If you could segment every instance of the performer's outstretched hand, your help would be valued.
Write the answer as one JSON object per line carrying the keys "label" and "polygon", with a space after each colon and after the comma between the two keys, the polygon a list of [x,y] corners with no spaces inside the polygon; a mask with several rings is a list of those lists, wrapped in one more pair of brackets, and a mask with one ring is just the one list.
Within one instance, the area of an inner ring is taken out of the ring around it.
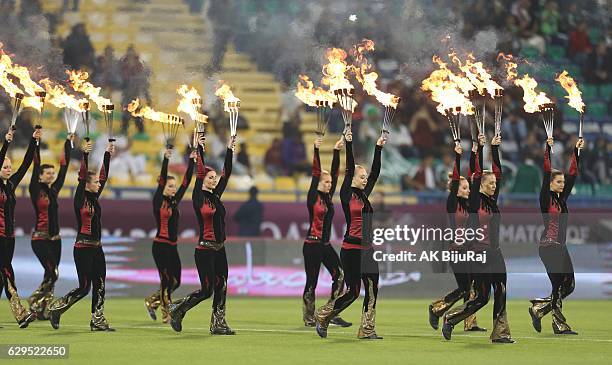
{"label": "performer's outstretched hand", "polygon": [[90,141],[86,141],[83,146],[83,152],[88,154],[91,153],[91,152],[93,148],[93,143]]}
{"label": "performer's outstretched hand", "polygon": [[462,147],[458,142],[455,146],[454,150],[457,154],[461,155],[463,151],[462,148]]}
{"label": "performer's outstretched hand", "polygon": [[32,137],[38,140],[40,140],[42,136],[42,128],[36,128],[32,135]]}
{"label": "performer's outstretched hand", "polygon": [[486,142],[486,138],[485,134],[481,133],[478,136],[478,141],[480,146],[484,146]]}
{"label": "performer's outstretched hand", "polygon": [[167,159],[170,159],[173,153],[173,149],[169,148],[167,148],[164,153],[164,157]]}
{"label": "performer's outstretched hand", "polygon": [[349,130],[345,133],[344,137],[347,142],[352,142],[352,131]]}
{"label": "performer's outstretched hand", "polygon": [[196,160],[197,158],[197,150],[192,150],[189,156],[190,159]]}
{"label": "performer's outstretched hand", "polygon": [[381,136],[377,141],[377,145],[382,147],[383,146],[385,145],[387,141],[387,137],[385,136]]}
{"label": "performer's outstretched hand", "polygon": [[341,150],[344,146],[344,141],[342,137],[335,143],[334,149],[339,150]]}
{"label": "performer's outstretched hand", "polygon": [[75,134],[73,133],[69,133],[67,136],[67,140],[72,141],[70,142],[74,142],[75,136]]}
{"label": "performer's outstretched hand", "polygon": [[116,149],[114,143],[115,142],[109,142],[108,146],[107,147],[106,151],[110,153],[111,156],[114,156],[115,154]]}
{"label": "performer's outstretched hand", "polygon": [[547,142],[548,146],[550,146],[552,148],[554,144],[554,142],[553,138],[548,138],[546,142]]}
{"label": "performer's outstretched hand", "polygon": [[316,137],[314,144],[315,148],[319,149],[323,141],[323,137],[319,135],[319,136]]}
{"label": "performer's outstretched hand", "polygon": [[12,129],[9,129],[5,136],[6,141],[10,143],[13,141],[14,133]]}
{"label": "performer's outstretched hand", "polygon": [[585,142],[583,138],[579,138],[576,144],[576,148],[579,149],[579,150],[584,148],[584,146]]}
{"label": "performer's outstretched hand", "polygon": [[502,136],[498,135],[496,136],[492,139],[491,144],[493,146],[499,146],[501,143],[501,137]]}
{"label": "performer's outstretched hand", "polygon": [[230,136],[230,138],[228,144],[228,148],[232,150],[233,151],[235,151],[235,148],[237,136],[233,135],[235,136]]}

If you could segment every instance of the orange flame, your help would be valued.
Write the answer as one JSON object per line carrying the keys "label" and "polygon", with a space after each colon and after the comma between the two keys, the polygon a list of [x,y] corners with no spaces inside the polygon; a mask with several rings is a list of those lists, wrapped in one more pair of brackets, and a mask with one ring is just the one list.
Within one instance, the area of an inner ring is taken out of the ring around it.
{"label": "orange flame", "polygon": [[568,94],[569,95],[565,97],[569,100],[569,105],[576,110],[583,114],[585,105],[583,101],[582,102],[581,92],[578,88],[576,83],[573,78],[569,76],[568,72],[564,70],[554,81],[558,81]]}
{"label": "orange flame", "polygon": [[507,55],[502,52],[500,52],[497,57],[497,61],[504,60],[507,75],[506,78],[509,82],[517,77],[518,77],[517,68],[517,63],[513,62],[513,57],[511,54],[507,54]]}
{"label": "orange flame", "polygon": [[86,110],[84,106],[87,102],[87,100],[83,98],[82,99],[78,99],[73,96],[68,94],[65,89],[62,85],[53,84],[49,79],[44,79],[39,82],[44,86],[44,88],[47,93],[47,100],[53,105],[58,108],[69,108],[79,112]]}
{"label": "orange flame", "polygon": [[154,121],[171,124],[176,124],[180,123],[180,118],[175,115],[156,111],[148,106],[141,105],[139,98],[137,98],[130,102],[127,106],[127,111],[131,113],[132,116],[136,117],[140,117]]}
{"label": "orange flame", "polygon": [[100,96],[101,88],[95,86],[87,81],[89,77],[88,73],[84,71],[71,71],[70,70],[66,71],[69,77],[69,82],[71,86],[75,91],[83,93],[85,95],[97,105],[99,110],[103,112],[107,112],[104,106],[112,105],[111,100]]}
{"label": "orange flame", "polygon": [[178,113],[183,112],[190,116],[192,120],[200,122],[207,122],[208,117],[200,112],[202,105],[202,101],[200,96],[197,90],[193,87],[190,88],[186,85],[182,85],[177,89],[177,93],[181,96],[177,110]]}
{"label": "orange flame", "polygon": [[239,101],[241,100],[234,96],[234,95],[231,90],[229,85],[225,84],[224,81],[220,80],[219,83],[220,84],[219,88],[215,91],[215,95],[221,98],[224,102],[224,109],[226,112],[230,112],[230,103],[234,103],[241,102]]}
{"label": "orange flame", "polygon": [[36,91],[43,91],[43,88],[41,87],[31,79],[30,74],[27,68],[25,67],[14,64],[11,73],[19,79],[22,86],[23,86],[26,93],[31,96],[35,96]]}
{"label": "orange flame", "polygon": [[[4,89],[10,97],[14,97],[18,93],[23,93],[19,87],[10,79],[9,80],[8,75],[12,70],[12,61],[7,55],[3,54],[0,57],[0,84]],[[0,51],[2,46],[0,42]]]}
{"label": "orange flame", "polygon": [[551,101],[544,92],[536,92],[537,83],[535,79],[532,78],[527,74],[520,78],[514,81],[515,85],[520,86],[523,90],[524,95],[523,99],[525,103],[524,108],[525,112],[530,113],[534,113],[539,111],[539,106],[543,104],[551,103]]}
{"label": "orange flame", "polygon": [[326,56],[328,63],[324,65],[322,70],[324,75],[321,81],[322,84],[329,86],[331,92],[341,89],[353,89],[353,87],[346,77],[346,74],[349,69],[346,62],[347,53],[343,50],[338,48],[327,49]]}
{"label": "orange flame", "polygon": [[485,91],[493,98],[495,95],[495,90],[503,89],[498,83],[492,80],[491,76],[485,68],[482,62],[474,62],[475,60],[472,54],[469,54],[464,65],[454,52],[448,55],[452,60],[465,74],[470,81],[478,90],[481,95],[484,95]]}
{"label": "orange flame", "polygon": [[371,71],[372,66],[364,55],[365,51],[373,51],[375,46],[374,42],[371,40],[365,39],[353,48],[352,53],[358,66],[352,66],[352,69],[355,74],[357,79],[362,85],[364,90],[370,95],[375,96],[378,101],[384,106],[396,108],[400,99],[395,95],[383,92],[377,88],[376,83],[379,75],[375,72]]}
{"label": "orange flame", "polygon": [[458,85],[453,79],[455,76],[438,57],[434,56],[433,61],[438,65],[439,69],[433,71],[422,83],[421,90],[431,92],[432,100],[438,103],[437,110],[441,114],[446,115],[447,110],[451,110],[453,114],[458,114],[457,108],[460,108],[460,113],[466,115],[473,114],[473,106],[469,99],[467,98]]}
{"label": "orange flame", "polygon": [[39,112],[41,112],[43,107],[43,103],[41,98],[34,96],[26,96],[22,101],[22,107],[26,108],[27,107],[32,108],[38,111]]}
{"label": "orange flame", "polygon": [[299,78],[297,86],[297,91],[295,92],[295,96],[304,103],[310,106],[317,107],[317,101],[327,101],[330,106],[333,106],[337,99],[332,93],[319,87],[315,88],[313,83],[308,76],[304,75],[299,75]]}

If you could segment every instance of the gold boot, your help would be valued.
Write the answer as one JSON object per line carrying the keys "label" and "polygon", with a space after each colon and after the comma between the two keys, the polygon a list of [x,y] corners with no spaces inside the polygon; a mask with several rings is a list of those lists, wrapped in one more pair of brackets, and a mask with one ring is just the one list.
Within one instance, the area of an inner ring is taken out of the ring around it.
{"label": "gold boot", "polygon": [[303,311],[303,322],[306,327],[315,327],[315,320],[314,316],[315,308],[315,299],[314,290],[311,289],[306,292],[303,297],[303,303],[302,307]]}
{"label": "gold boot", "polygon": [[9,304],[12,313],[14,317],[20,328],[26,328],[30,323],[36,319],[35,314],[26,310],[21,303],[20,297],[18,295],[15,289],[9,280],[6,281],[6,286],[10,295]]}
{"label": "gold boot", "polygon": [[566,323],[566,319],[562,313],[561,308],[557,308],[552,310],[552,318],[553,316],[552,326],[554,334],[566,334],[577,335],[577,332],[573,331],[570,326]]}
{"label": "gold boot", "polygon": [[152,320],[157,320],[156,312],[155,312],[160,305],[161,304],[160,291],[161,290],[158,290],[152,294],[144,299],[145,307],[149,315]]}
{"label": "gold boot", "polygon": [[494,326],[490,338],[492,342],[499,343],[511,343],[515,342],[511,338],[510,330],[507,318],[506,310],[499,314],[497,318],[495,318],[494,322]]}
{"label": "gold boot", "polygon": [[90,323],[90,327],[91,331],[106,331],[113,332],[116,330],[115,329],[109,326],[108,322],[105,317],[103,311],[103,307],[99,309],[98,309],[93,313],[92,314],[92,318]]}
{"label": "gold boot", "polygon": [[361,320],[361,324],[358,331],[357,337],[360,339],[382,339],[382,337],[378,336],[375,331],[375,326],[376,308],[371,308],[367,311],[363,310]]}
{"label": "gold boot", "polygon": [[229,326],[226,321],[225,316],[225,307],[222,307],[214,309],[211,315],[210,333],[214,335],[233,335],[236,333]]}
{"label": "gold boot", "polygon": [[334,310],[335,301],[329,301],[323,306],[316,310],[314,315],[316,331],[320,337],[325,338],[327,337],[327,331],[331,319],[336,316],[340,312]]}

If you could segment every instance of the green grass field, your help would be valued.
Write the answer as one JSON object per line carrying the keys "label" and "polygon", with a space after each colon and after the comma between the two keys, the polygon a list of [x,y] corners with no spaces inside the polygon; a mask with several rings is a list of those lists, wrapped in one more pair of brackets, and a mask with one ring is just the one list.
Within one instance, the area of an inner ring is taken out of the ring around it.
{"label": "green grass field", "polygon": [[[94,364],[153,363],[213,363],[222,364],[249,363],[317,363],[321,364],[360,363],[446,364],[450,363],[489,364],[609,364],[612,357],[612,319],[609,315],[612,303],[608,301],[566,301],[564,311],[569,322],[580,335],[569,337],[553,336],[549,316],[543,322],[543,330],[540,335],[532,329],[527,311],[528,301],[510,301],[508,312],[512,335],[518,342],[512,345],[490,344],[488,333],[466,334],[458,325],[450,342],[445,341],[439,332],[431,329],[427,321],[427,300],[398,300],[382,298],[378,303],[377,332],[385,338],[381,341],[365,341],[355,338],[360,314],[360,304],[356,303],[342,315],[346,320],[354,322],[354,326],[346,329],[330,327],[328,339],[320,339],[312,328],[304,328],[301,324],[300,299],[264,299],[228,298],[228,322],[237,332],[236,336],[209,336],[210,301],[205,302],[188,313],[183,323],[183,332],[177,334],[167,325],[151,321],[146,313],[141,299],[108,298],[105,309],[109,321],[118,331],[114,333],[91,333],[88,326],[90,301],[89,296],[63,316],[60,330],[53,330],[48,322],[33,322],[28,329],[19,329],[14,322],[10,322],[7,300],[0,301],[2,311],[0,335],[0,344],[69,344],[69,359],[48,361]],[[491,329],[491,302],[479,315],[479,325]],[[20,364],[37,360],[18,360]],[[3,358],[0,363],[8,363]]]}

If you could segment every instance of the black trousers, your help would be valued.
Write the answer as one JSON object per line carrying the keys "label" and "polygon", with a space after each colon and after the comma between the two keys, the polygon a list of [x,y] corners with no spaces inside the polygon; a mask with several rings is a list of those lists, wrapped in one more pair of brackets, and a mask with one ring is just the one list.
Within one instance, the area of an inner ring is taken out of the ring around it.
{"label": "black trousers", "polygon": [[541,259],[545,266],[552,286],[551,299],[552,309],[561,309],[562,300],[573,292],[575,287],[575,282],[573,265],[568,251],[566,245],[562,244],[539,247],[539,254]]}
{"label": "black trousers", "polygon": [[14,272],[12,265],[12,259],[14,254],[15,242],[15,237],[0,237],[0,297],[3,288],[7,299],[11,300],[12,295],[11,292],[12,290],[16,291]]}
{"label": "black trousers", "polygon": [[219,250],[209,249],[196,249],[194,255],[200,281],[201,288],[191,293],[184,298],[176,302],[178,309],[185,313],[202,301],[207,299],[214,295],[213,302],[213,311],[224,308],[226,300],[227,288],[228,266],[226,252],[224,247]]}
{"label": "black trousers", "polygon": [[53,290],[53,286],[58,278],[58,269],[61,257],[61,240],[32,240],[31,245],[33,250],[44,270],[43,280],[40,287],[51,285],[51,291]]}
{"label": "black trousers", "polygon": [[323,264],[332,277],[332,286],[330,300],[334,299],[342,289],[344,283],[343,278],[343,273],[340,262],[340,258],[332,246],[328,243],[304,243],[303,248],[304,263],[306,276],[306,281],[303,294],[304,303],[311,294],[314,299],[314,293],[317,286],[321,264]]}
{"label": "black trousers", "polygon": [[167,298],[170,303],[171,300],[171,293],[175,291],[180,286],[181,278],[181,263],[177,248],[177,246],[165,243],[155,242],[152,246],[152,252],[156,266],[160,276],[160,296],[163,298]]}
{"label": "black trousers", "polygon": [[450,324],[455,325],[466,318],[475,313],[487,304],[490,298],[491,288],[493,288],[494,296],[493,318],[494,322],[502,315],[505,315],[506,309],[506,289],[507,275],[505,263],[502,253],[499,249],[491,249],[487,251],[487,263],[475,262],[471,264],[473,287],[475,295],[473,298],[464,303],[464,305],[456,309],[449,311],[446,317]]}
{"label": "black trousers", "polygon": [[454,303],[463,297],[464,302],[465,301],[469,300],[471,287],[471,283],[472,279],[469,270],[469,264],[462,262],[455,263],[451,262],[450,266],[451,266],[457,284],[457,288],[450,292],[443,298],[444,302],[449,303]]}
{"label": "black trousers", "polygon": [[103,313],[105,296],[105,287],[106,267],[105,256],[102,247],[93,247],[75,247],[73,253],[79,281],[79,286],[52,304],[52,309],[57,309],[61,312],[65,312],[75,303],[85,297],[92,289],[92,296],[91,313]]}
{"label": "black trousers", "polygon": [[342,248],[340,254],[342,266],[344,270],[347,289],[335,302],[333,310],[337,315],[342,311],[350,306],[359,296],[362,281],[365,287],[365,296],[363,304],[363,309],[365,313],[371,309],[375,309],[378,291],[379,271],[377,262],[373,258],[374,249],[370,248],[365,250],[355,249],[348,249]]}

